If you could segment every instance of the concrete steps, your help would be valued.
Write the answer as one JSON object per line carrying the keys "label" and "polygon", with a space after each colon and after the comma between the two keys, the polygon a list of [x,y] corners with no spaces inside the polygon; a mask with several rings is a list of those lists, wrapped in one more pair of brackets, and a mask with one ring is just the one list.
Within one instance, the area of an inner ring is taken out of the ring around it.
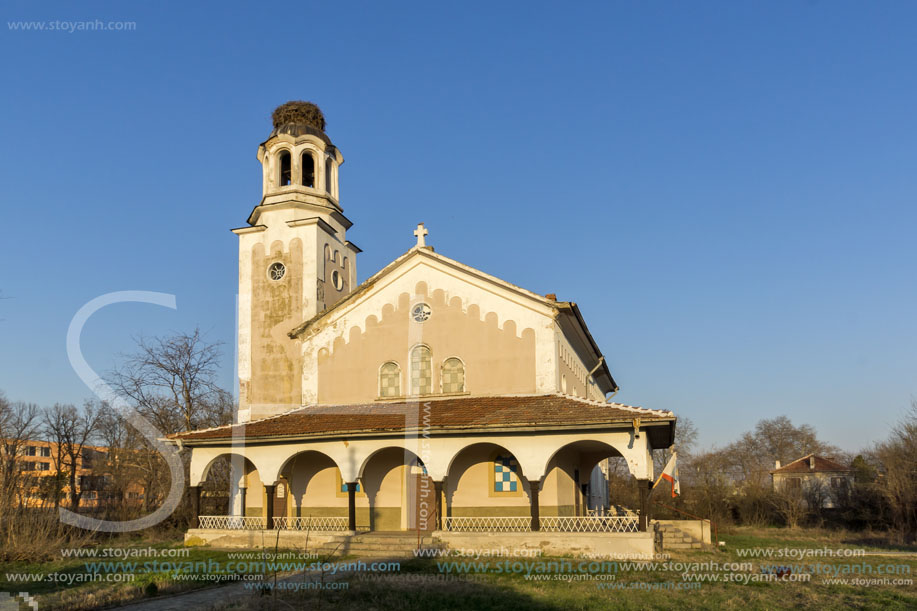
{"label": "concrete steps", "polygon": [[679,550],[704,549],[704,544],[700,541],[676,527],[668,524],[659,524],[659,529],[662,533],[662,540],[663,550]]}
{"label": "concrete steps", "polygon": [[321,546],[321,551],[328,555],[350,555],[368,557],[413,558],[418,547],[425,549],[435,548],[444,550],[445,546],[427,534],[422,534],[419,540],[417,533],[403,532],[370,532],[353,535],[343,535],[335,537]]}

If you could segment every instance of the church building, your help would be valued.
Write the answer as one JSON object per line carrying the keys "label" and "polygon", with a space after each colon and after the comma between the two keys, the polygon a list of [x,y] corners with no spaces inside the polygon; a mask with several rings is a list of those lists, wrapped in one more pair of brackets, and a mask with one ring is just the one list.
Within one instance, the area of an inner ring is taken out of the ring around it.
{"label": "church building", "polygon": [[[207,541],[230,541],[233,533],[278,530],[288,539],[308,530],[312,537],[355,536],[368,532],[419,531],[458,546],[464,537],[515,536],[570,542],[583,533],[613,542],[627,540],[631,549],[651,549],[647,497],[653,478],[652,451],[672,446],[676,417],[669,411],[633,407],[606,400],[619,388],[576,303],[536,294],[435,251],[425,225],[405,229],[407,251],[360,284],[357,274],[358,247],[346,238],[352,224],[341,206],[339,184],[344,157],[325,132],[325,120],[319,108],[308,102],[289,102],[273,111],[273,131],[258,148],[263,194],[242,228],[233,229],[239,240],[238,363],[239,411],[234,425],[171,435],[169,440],[191,454],[190,491],[196,519],[188,535]],[[623,457],[639,488],[642,501],[633,511],[613,516],[590,507],[590,479],[597,464],[609,457]],[[198,515],[202,486],[216,460],[232,464],[232,492],[228,515]]]}

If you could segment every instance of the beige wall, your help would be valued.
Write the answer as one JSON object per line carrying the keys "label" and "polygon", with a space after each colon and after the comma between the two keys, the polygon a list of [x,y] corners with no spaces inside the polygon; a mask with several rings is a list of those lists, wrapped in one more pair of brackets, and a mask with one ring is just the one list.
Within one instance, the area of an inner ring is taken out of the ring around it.
{"label": "beige wall", "polygon": [[583,357],[574,350],[562,332],[558,328],[557,337],[557,354],[558,372],[557,391],[565,394],[593,400],[604,401],[604,396],[597,385],[591,382],[589,374],[591,367],[586,367]]}
{"label": "beige wall", "polygon": [[[330,307],[348,295],[352,288],[352,273],[354,257],[349,256],[348,250],[333,242],[329,239],[324,245],[320,254],[322,263],[322,272],[317,281],[317,293],[316,298],[318,311],[322,311]],[[333,281],[335,272],[339,273],[341,282],[339,290]]]}
{"label": "beige wall", "polygon": [[264,497],[264,487],[257,471],[248,469],[244,479],[246,488],[245,505],[244,516],[258,517],[263,515]]}
{"label": "beige wall", "polygon": [[[405,479],[404,450],[391,448],[379,452],[371,458],[367,465],[360,483],[361,490],[356,494],[357,526],[379,530],[398,530],[404,527],[407,518],[402,509],[405,504]],[[305,452],[294,457],[284,466],[282,473],[290,483],[291,493],[288,503],[288,516],[346,516],[348,507],[348,493],[339,491],[342,481],[339,470],[330,458],[317,452]],[[372,503],[372,521],[370,517],[370,499]]]}
{"label": "beige wall", "polygon": [[[473,304],[464,309],[460,298],[448,300],[445,291],[428,288],[427,283],[419,282],[415,289],[417,296],[413,301],[408,293],[401,293],[396,303],[383,307],[381,321],[372,316],[365,320],[365,331],[355,327],[337,337],[330,351],[323,349],[318,354],[318,388],[319,402],[325,404],[342,404],[374,401],[379,395],[378,374],[380,366],[387,361],[395,361],[401,368],[401,395],[407,395],[410,371],[410,350],[415,344],[423,343],[432,349],[434,394],[441,393],[441,365],[446,358],[458,356],[465,364],[466,392],[482,395],[491,394],[530,393],[535,391],[535,336],[531,328],[518,332],[514,321],[506,321],[502,327],[498,326],[496,314],[488,314],[482,318],[480,308]],[[415,323],[410,316],[412,306],[420,302],[427,303],[433,310],[432,316],[424,323]]]}
{"label": "beige wall", "polygon": [[[499,508],[503,511],[502,515],[527,515],[530,504],[529,497],[529,487],[523,473],[516,493],[493,493],[493,480],[491,473],[495,456],[506,452],[498,446],[491,444],[479,444],[466,449],[454,458],[450,469],[447,489],[453,516],[480,515],[474,508]],[[488,515],[501,515],[499,512]]]}
{"label": "beige wall", "polygon": [[587,397],[585,380],[587,371],[582,364],[579,358],[561,335],[558,340],[558,370],[560,374],[560,381],[558,384],[558,390],[562,393],[583,398]]}
{"label": "beige wall", "polygon": [[[299,374],[302,366],[301,354],[295,342],[290,341],[286,334],[300,316],[303,275],[302,270],[302,241],[294,238],[286,251],[282,242],[276,241],[271,244],[270,252],[265,252],[264,244],[258,243],[252,247],[251,260],[252,301],[257,305],[251,312],[251,380],[242,382],[240,393],[240,403],[299,405],[301,396],[301,379]],[[287,269],[282,281],[271,281],[268,275],[268,268],[274,262],[282,262]]]}

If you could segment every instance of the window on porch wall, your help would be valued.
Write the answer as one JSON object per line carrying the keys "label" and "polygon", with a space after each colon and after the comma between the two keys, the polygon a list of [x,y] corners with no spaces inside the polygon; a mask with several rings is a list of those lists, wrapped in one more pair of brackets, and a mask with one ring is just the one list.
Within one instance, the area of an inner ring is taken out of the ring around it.
{"label": "window on porch wall", "polygon": [[430,348],[421,345],[414,348],[411,354],[411,393],[414,395],[424,395],[432,393],[432,354]]}
{"label": "window on porch wall", "polygon": [[502,455],[495,457],[494,464],[494,492],[516,492],[519,488],[519,482],[517,473],[518,469],[518,464],[513,456]]}

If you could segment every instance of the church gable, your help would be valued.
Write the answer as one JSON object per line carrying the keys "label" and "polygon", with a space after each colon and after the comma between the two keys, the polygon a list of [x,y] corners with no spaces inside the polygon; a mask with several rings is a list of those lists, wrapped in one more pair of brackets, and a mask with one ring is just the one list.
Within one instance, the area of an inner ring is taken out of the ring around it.
{"label": "church gable", "polygon": [[383,306],[380,319],[371,315],[362,327],[352,327],[346,337],[338,335],[330,348],[319,349],[317,366],[318,382],[318,402],[322,404],[339,404],[414,396],[475,394],[534,393],[536,388],[535,333],[533,328],[518,329],[514,320],[500,321],[496,312],[482,312],[478,304],[464,304],[461,297],[448,298],[444,289],[430,290],[426,282],[419,282],[412,293],[400,293],[396,303]]}
{"label": "church gable", "polygon": [[552,391],[556,377],[554,354],[554,309],[548,300],[488,276],[439,255],[426,248],[416,248],[375,276],[341,304],[293,332],[303,340],[303,403],[337,404],[414,396],[519,394]]}

